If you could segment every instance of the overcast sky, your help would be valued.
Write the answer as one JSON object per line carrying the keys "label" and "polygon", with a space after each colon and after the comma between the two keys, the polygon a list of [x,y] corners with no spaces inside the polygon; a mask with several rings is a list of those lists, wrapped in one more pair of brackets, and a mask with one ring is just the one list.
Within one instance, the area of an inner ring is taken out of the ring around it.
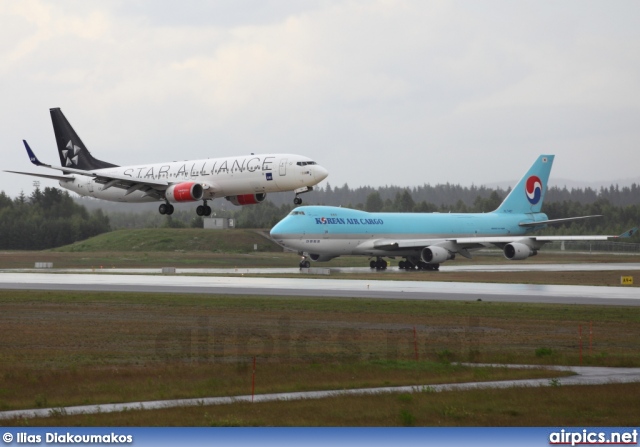
{"label": "overcast sky", "polygon": [[[306,154],[328,169],[332,186],[394,185],[411,186],[442,183],[483,184],[518,179],[540,153],[557,154],[551,178],[588,182],[640,178],[640,1],[533,1],[269,0],[177,1],[144,0],[76,1],[0,0],[0,141],[4,169],[33,170],[20,140],[26,139],[42,161],[59,164],[48,108],[60,107],[94,156],[119,165],[273,152]],[[0,172],[0,189],[12,196],[31,192],[33,178]],[[42,179],[42,186],[57,186],[57,182]]]}

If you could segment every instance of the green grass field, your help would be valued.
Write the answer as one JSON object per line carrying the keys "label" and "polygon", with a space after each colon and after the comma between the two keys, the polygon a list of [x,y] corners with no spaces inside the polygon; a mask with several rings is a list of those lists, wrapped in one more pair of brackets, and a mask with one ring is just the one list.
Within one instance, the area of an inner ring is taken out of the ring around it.
{"label": "green grass field", "polygon": [[[530,377],[553,377],[556,373],[458,366],[457,361],[568,365],[580,363],[578,329],[592,327],[591,349],[584,337],[583,365],[640,366],[640,313],[636,308],[475,302],[456,302],[195,295],[112,293],[31,292],[4,291],[0,293],[1,320],[0,331],[0,409],[41,408],[85,404],[250,394],[252,357],[257,357],[257,393],[423,384]],[[458,392],[404,396],[378,396],[310,401],[166,410],[149,412],[130,410],[123,414],[93,415],[2,421],[6,425],[411,425],[531,425],[550,423],[546,415],[555,414],[554,424],[624,424],[635,411],[636,401],[628,398],[638,385],[610,386],[611,399],[592,407],[586,402],[584,386],[538,390]],[[412,335],[416,327],[417,346]],[[558,406],[549,410],[549,401]]]}
{"label": "green grass field", "polygon": [[175,408],[145,411],[130,410],[117,413],[67,416],[55,413],[49,418],[15,421],[16,425],[79,426],[195,426],[218,427],[300,426],[356,427],[391,426],[409,427],[414,426],[485,426],[489,427],[560,426],[606,426],[637,427],[637,397],[640,392],[640,384],[612,384],[608,385],[561,387],[520,388],[493,390],[450,391],[439,393],[386,394],[373,396],[336,397],[329,399],[258,403],[237,403],[229,405]]}

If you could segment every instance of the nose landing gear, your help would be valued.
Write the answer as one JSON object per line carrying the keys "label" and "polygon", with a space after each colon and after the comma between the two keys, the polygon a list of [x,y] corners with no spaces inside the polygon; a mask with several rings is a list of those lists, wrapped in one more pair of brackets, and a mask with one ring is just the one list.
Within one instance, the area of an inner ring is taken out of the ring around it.
{"label": "nose landing gear", "polygon": [[312,191],[314,189],[311,187],[305,186],[294,190],[295,194],[296,194],[293,202],[294,202],[295,205],[299,205],[302,204],[302,199],[298,196],[301,194]]}

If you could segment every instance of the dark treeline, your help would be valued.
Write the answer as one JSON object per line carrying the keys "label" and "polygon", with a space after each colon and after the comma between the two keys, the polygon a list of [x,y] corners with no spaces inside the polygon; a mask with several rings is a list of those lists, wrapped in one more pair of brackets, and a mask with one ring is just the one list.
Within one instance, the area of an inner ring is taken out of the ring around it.
{"label": "dark treeline", "polygon": [[[116,203],[86,198],[71,198],[68,193],[55,188],[46,188],[42,191],[36,189],[28,198],[23,194],[13,200],[0,192],[0,249],[40,249],[63,245],[114,229],[166,227],[203,227],[203,219],[195,216],[195,203],[176,204],[176,212],[171,216],[162,216],[157,211],[158,203],[132,204]],[[394,186],[349,188],[348,184],[338,187],[324,186],[302,196],[305,204],[343,206],[373,212],[489,212],[495,210],[510,190],[494,189],[482,186],[463,187],[459,185],[425,185],[413,188],[405,188]],[[574,188],[570,189],[553,187],[547,193],[543,210],[551,219],[602,213],[604,217],[547,229],[546,234],[614,234],[638,225],[640,221],[640,186],[634,184],[630,187],[613,186],[599,190]],[[238,228],[270,228],[293,209],[293,193],[269,194],[267,201],[259,205],[237,207],[222,199],[212,201],[214,216],[234,218]]]}
{"label": "dark treeline", "polygon": [[0,192],[0,249],[43,249],[61,246],[85,239],[110,230],[109,219],[101,210],[95,210],[90,213],[82,206],[77,204],[68,193],[56,188],[47,187],[43,190],[36,188],[28,198],[22,192],[16,199],[11,199],[4,192]]}
{"label": "dark treeline", "polygon": [[[387,186],[375,188],[366,186],[352,189],[346,184],[340,187],[332,187],[328,182],[326,186],[303,196],[308,203],[307,197],[313,197],[312,203],[316,204],[362,208],[371,193],[377,192],[383,201],[389,200],[393,201],[398,193],[408,192],[416,203],[423,202],[433,204],[441,208],[452,206],[459,206],[461,202],[468,207],[472,207],[478,198],[487,199],[495,192],[501,197],[505,197],[511,189],[491,188],[484,186],[475,186],[465,187],[458,185],[447,184],[431,185],[427,184],[410,188],[405,188],[397,186]],[[618,206],[636,205],[640,203],[640,185],[634,183],[630,186],[621,187],[617,185],[608,187],[602,187],[598,190],[589,187],[585,188],[550,187],[546,196],[545,203],[569,201],[585,204],[593,203],[600,199],[605,199],[613,205]],[[287,204],[291,201],[290,193],[270,194],[269,199],[277,205]]]}
{"label": "dark treeline", "polygon": [[[474,186],[468,187],[448,184],[432,186],[428,185],[412,188],[404,188],[395,186],[351,188],[346,184],[341,187],[333,187],[329,184],[323,188],[319,188],[302,196],[305,204],[341,206],[360,209],[372,212],[488,212],[495,210],[510,190]],[[579,233],[615,233],[640,224],[640,187],[634,183],[631,187],[617,187],[601,188],[597,191],[591,188],[565,188],[551,187],[547,194],[543,210],[551,219],[603,213],[604,217],[564,226],[550,228],[545,232],[554,234]],[[113,228],[174,227],[202,227],[202,219],[195,216],[193,203],[176,205],[176,212],[170,217],[158,215],[156,203],[134,205],[110,203],[91,199],[77,199],[88,207],[102,207],[109,216]],[[267,201],[259,205],[236,207],[222,199],[212,202],[215,217],[231,217],[236,219],[236,226],[240,228],[270,228],[293,209],[293,193],[269,194]]]}
{"label": "dark treeline", "polygon": [[[602,217],[556,226],[552,226],[544,230],[545,234],[563,235],[568,234],[617,234],[640,224],[640,204],[621,206],[615,206],[606,199],[598,198],[594,203],[582,203],[570,200],[551,202],[545,202],[543,209],[550,219],[590,215],[602,215]],[[408,190],[398,191],[393,199],[383,199],[377,191],[372,192],[365,198],[364,203],[360,203],[352,207],[372,212],[439,212],[443,213],[454,212],[475,212],[480,213],[493,211],[498,207],[506,195],[493,191],[485,199],[478,195],[470,206],[460,200],[453,204],[443,204],[439,206],[426,201],[416,202]],[[258,206],[246,207],[234,213],[239,227],[256,228],[268,228],[272,226],[288,213],[294,206],[286,204],[278,206],[270,202],[266,202]],[[633,239],[634,243],[640,240],[637,235]]]}

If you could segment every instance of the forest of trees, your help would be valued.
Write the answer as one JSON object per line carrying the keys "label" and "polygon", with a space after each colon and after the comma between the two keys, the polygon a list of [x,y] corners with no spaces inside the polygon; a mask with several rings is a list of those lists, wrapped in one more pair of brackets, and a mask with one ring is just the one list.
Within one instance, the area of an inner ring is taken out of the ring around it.
{"label": "forest of trees", "polygon": [[[55,188],[45,188],[43,192],[37,189],[28,197],[23,194],[13,200],[0,192],[0,249],[40,249],[68,244],[113,229],[167,227],[181,228],[188,227],[203,228],[203,218],[196,216],[194,203],[177,204],[175,214],[164,217],[157,212],[158,203],[136,204],[121,204],[86,198],[71,198],[68,193]],[[320,188],[303,196],[305,204],[343,206],[373,212],[491,212],[497,207],[510,191],[477,186],[465,187],[450,184],[404,188],[394,186],[349,188],[346,184],[341,187],[331,187],[328,183],[325,188]],[[545,234],[617,234],[640,224],[640,186],[634,184],[629,187],[612,186],[598,190],[576,188],[572,189],[552,187],[548,190],[543,210],[551,219],[576,216],[602,214],[603,217],[545,229]],[[237,228],[271,228],[294,208],[291,193],[270,194],[266,201],[258,205],[236,207],[221,198],[213,202],[214,216],[235,218]],[[638,235],[630,241],[640,242]]]}
{"label": "forest of trees", "polygon": [[97,235],[111,230],[108,217],[100,210],[95,210],[90,213],[82,206],[77,204],[70,196],[68,192],[55,188],[48,187],[43,190],[36,188],[28,198],[23,194],[12,200],[4,192],[0,192],[0,249],[44,249],[65,245]]}
{"label": "forest of trees", "polygon": [[[346,184],[340,188],[328,185],[303,195],[304,204],[341,206],[375,212],[490,212],[497,208],[509,190],[473,186],[469,187],[447,184],[433,186],[429,185],[413,188],[403,188],[394,186],[349,188]],[[612,186],[598,190],[576,188],[572,189],[552,187],[548,190],[543,210],[552,219],[565,217],[600,214],[604,217],[551,228],[544,231],[548,234],[562,234],[599,233],[616,234],[640,224],[640,186],[634,184],[629,187]],[[88,199],[78,199],[88,207],[102,207],[109,216],[113,228],[135,228],[168,226],[177,227],[202,227],[202,219],[195,216],[193,204],[178,205],[173,217],[159,216],[156,203],[140,205],[114,204]],[[213,202],[214,214],[218,217],[234,217],[238,228],[270,228],[293,209],[291,193],[269,194],[266,201],[259,205],[236,207],[221,198]]]}
{"label": "forest of trees", "polygon": [[[602,217],[551,227],[544,230],[544,234],[617,234],[640,225],[640,196],[636,196],[636,203],[632,205],[613,205],[608,198],[597,195],[590,201],[583,199],[586,197],[583,190],[578,191],[578,200],[573,200],[568,196],[563,196],[561,189],[555,197],[569,197],[570,199],[554,200],[551,188],[542,209],[551,220],[567,217],[591,215],[602,215]],[[437,205],[432,202],[424,200],[420,202],[415,201],[409,189],[401,189],[396,192],[394,197],[383,199],[383,195],[377,191],[369,192],[362,203],[350,204],[345,206],[372,212],[438,212],[442,213],[455,212],[465,213],[470,212],[490,212],[496,209],[509,191],[491,191],[484,197],[477,195],[470,204],[461,198],[451,197],[451,201]],[[270,228],[293,209],[293,205],[285,204],[278,206],[268,201],[257,207],[244,207],[233,214],[237,221],[237,226],[249,228]],[[613,194],[612,198],[616,201],[623,200]],[[637,235],[632,241],[640,241]]]}

